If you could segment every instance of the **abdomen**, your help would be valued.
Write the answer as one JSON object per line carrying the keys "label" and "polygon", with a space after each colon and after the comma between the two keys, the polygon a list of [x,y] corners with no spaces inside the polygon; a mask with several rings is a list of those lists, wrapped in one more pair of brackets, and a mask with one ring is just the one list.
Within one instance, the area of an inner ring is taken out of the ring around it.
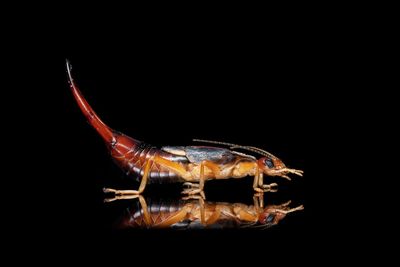
{"label": "abdomen", "polygon": [[[112,145],[111,154],[116,162],[126,173],[128,175],[134,178],[139,182],[143,176],[145,166],[148,160],[156,155],[174,162],[188,163],[187,157],[178,156],[162,151],[157,148],[139,141],[132,139],[132,142],[127,142],[129,137],[122,135],[118,137],[116,143]],[[148,183],[167,183],[184,182],[184,180],[175,173],[157,163],[153,162],[149,176]],[[129,145],[126,143],[132,143]]]}

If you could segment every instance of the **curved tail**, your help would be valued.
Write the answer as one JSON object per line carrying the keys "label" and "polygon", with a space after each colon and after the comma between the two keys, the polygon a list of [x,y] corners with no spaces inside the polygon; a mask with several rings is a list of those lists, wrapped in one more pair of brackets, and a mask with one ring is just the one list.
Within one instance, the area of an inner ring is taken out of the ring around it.
{"label": "curved tail", "polygon": [[115,137],[112,130],[106,125],[102,122],[85,99],[76,85],[72,77],[71,72],[72,67],[67,59],[66,64],[68,75],[70,87],[73,94],[80,108],[90,124],[94,127],[101,136],[107,143],[111,143],[115,142]]}

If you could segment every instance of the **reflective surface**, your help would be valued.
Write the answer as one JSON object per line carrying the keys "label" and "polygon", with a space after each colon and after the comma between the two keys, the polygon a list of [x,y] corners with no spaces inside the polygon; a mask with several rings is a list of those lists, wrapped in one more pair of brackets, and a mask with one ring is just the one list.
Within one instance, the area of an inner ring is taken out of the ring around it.
{"label": "reflective surface", "polygon": [[[195,196],[191,198],[184,198],[176,200],[157,200],[149,198],[146,199],[142,196],[131,196],[132,200],[129,201],[126,209],[120,218],[115,222],[115,228],[121,229],[138,228],[160,228],[183,229],[199,229],[252,228],[265,229],[278,224],[283,219],[291,213],[303,210],[303,205],[290,206],[291,201],[279,204],[264,204],[264,194],[255,194],[253,197],[253,205],[248,205],[241,203],[219,202],[214,202],[205,200],[199,196]],[[119,197],[112,197],[105,198],[105,202],[119,201]]]}

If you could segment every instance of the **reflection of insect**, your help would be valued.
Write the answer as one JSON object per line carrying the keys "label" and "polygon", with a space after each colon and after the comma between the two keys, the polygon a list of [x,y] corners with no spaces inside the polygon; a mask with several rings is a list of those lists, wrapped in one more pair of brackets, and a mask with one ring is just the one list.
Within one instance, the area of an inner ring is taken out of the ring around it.
{"label": "reflection of insect", "polygon": [[[158,182],[182,182],[189,187],[181,193],[192,195],[200,193],[204,197],[203,188],[206,180],[216,179],[239,178],[247,176],[254,176],[253,189],[258,192],[274,191],[277,184],[273,183],[268,185],[263,183],[263,175],[278,176],[291,180],[286,174],[291,173],[302,176],[303,171],[287,168],[280,159],[268,152],[258,148],[253,147],[236,145],[228,143],[202,140],[194,140],[228,146],[227,148],[208,146],[169,146],[159,149],[122,134],[111,129],[102,122],[84,98],[75,84],[71,75],[71,67],[67,60],[67,68],[71,90],[80,108],[90,124],[94,127],[104,140],[117,164],[129,174],[133,174],[142,179],[138,190],[123,190],[105,189],[105,192],[113,192],[120,195],[128,194],[139,194],[143,192],[147,183]],[[244,149],[264,156],[258,159],[253,156],[238,152],[233,149]]]}
{"label": "reflection of insect", "polygon": [[280,205],[269,205],[263,208],[263,201],[262,196],[254,197],[254,205],[247,205],[240,203],[214,202],[204,201],[200,196],[198,200],[162,201],[146,201],[141,195],[132,197],[139,197],[139,202],[127,211],[118,221],[116,226],[123,229],[128,228],[172,228],[176,229],[229,228],[260,228],[264,229],[277,224],[289,213],[303,209],[302,205],[295,208],[289,208],[290,201]]}

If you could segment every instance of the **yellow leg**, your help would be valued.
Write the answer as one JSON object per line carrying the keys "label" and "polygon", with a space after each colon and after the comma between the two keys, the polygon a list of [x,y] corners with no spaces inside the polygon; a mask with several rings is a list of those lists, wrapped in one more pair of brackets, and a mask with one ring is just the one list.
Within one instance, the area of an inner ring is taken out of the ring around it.
{"label": "yellow leg", "polygon": [[219,168],[213,163],[205,161],[203,161],[200,166],[200,174],[199,183],[198,185],[193,183],[186,183],[183,185],[188,185],[191,187],[182,191],[182,194],[186,194],[190,195],[199,194],[205,199],[205,195],[203,190],[204,188],[205,181],[204,168],[206,166],[215,174],[213,175],[218,175],[219,173]]}
{"label": "yellow leg", "polygon": [[254,206],[257,212],[259,212],[263,210],[264,206],[264,194],[256,193],[255,193],[253,197],[253,200]]}
{"label": "yellow leg", "polygon": [[[199,194],[205,199],[205,195],[203,190],[204,188],[205,178],[204,171],[204,167],[207,167],[212,172],[214,176],[220,176],[220,170],[218,166],[212,162],[208,161],[203,161],[200,166],[200,174],[199,183],[185,182],[184,186],[190,187],[182,191],[182,193],[190,195]],[[175,173],[180,176],[183,177],[187,176],[187,170],[182,164],[165,159],[156,155],[154,158],[154,162],[159,164]]]}
{"label": "yellow leg", "polygon": [[142,209],[146,225],[149,226],[153,225],[152,224],[151,220],[151,216],[149,214],[147,204],[144,198],[140,195],[139,196],[139,201],[142,207]]}
{"label": "yellow leg", "polygon": [[[191,184],[192,187],[187,189],[183,190],[182,193],[182,194],[186,194],[190,195],[199,194],[205,199],[205,195],[203,190],[204,188],[204,166],[205,165],[201,164],[200,169],[200,180],[198,186],[196,185],[198,184]],[[196,189],[192,189],[194,188],[191,188],[194,187],[198,187]]]}
{"label": "yellow leg", "polygon": [[256,171],[255,178],[254,176],[253,188],[255,191],[260,193],[267,192],[277,192],[277,188],[275,188],[279,185],[275,183],[273,183],[266,185],[263,184],[263,173],[257,167]]}
{"label": "yellow leg", "polygon": [[262,190],[265,192],[275,192],[279,191],[277,189],[278,184],[276,183],[272,183],[267,185],[263,184],[262,186]]}
{"label": "yellow leg", "polygon": [[105,188],[103,189],[104,193],[113,193],[117,196],[120,196],[119,200],[120,199],[129,199],[129,197],[120,197],[122,196],[137,195],[141,194],[144,190],[146,186],[151,167],[152,162],[151,158],[150,160],[148,160],[145,166],[144,174],[143,176],[138,190],[118,190],[110,188]]}
{"label": "yellow leg", "polygon": [[263,185],[263,174],[264,173],[260,172],[258,183],[259,187],[262,187]]}
{"label": "yellow leg", "polygon": [[205,213],[204,204],[204,200],[203,198],[199,198],[200,211],[200,215],[201,223],[204,224],[205,224]]}
{"label": "yellow leg", "polygon": [[[128,195],[115,195],[109,198],[105,198],[104,201],[105,202],[110,202],[118,200],[125,200],[138,198],[141,195],[135,194],[132,194]],[[114,189],[106,188],[104,189],[103,190],[112,190]],[[112,191],[108,191],[110,192]]]}
{"label": "yellow leg", "polygon": [[199,184],[196,183],[186,182],[182,185],[184,186],[188,186],[186,187],[191,188],[196,187],[194,188],[199,188]]}
{"label": "yellow leg", "polygon": [[163,158],[157,155],[156,155],[153,160],[157,163],[172,171],[173,172],[182,177],[184,177],[187,172],[187,170],[180,163],[171,161]]}
{"label": "yellow leg", "polygon": [[254,190],[258,192],[263,192],[262,189],[261,191],[259,187],[258,189],[258,187],[260,172],[259,168],[256,168],[256,172],[254,176],[253,187]]}

